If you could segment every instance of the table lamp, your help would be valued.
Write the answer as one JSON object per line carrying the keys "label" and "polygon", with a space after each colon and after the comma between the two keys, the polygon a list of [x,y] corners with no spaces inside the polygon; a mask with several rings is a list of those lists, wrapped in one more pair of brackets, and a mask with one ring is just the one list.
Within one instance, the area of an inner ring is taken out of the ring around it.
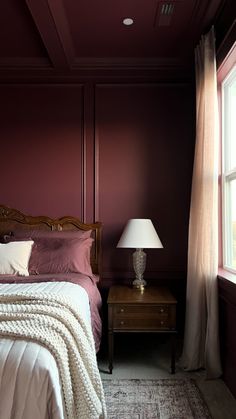
{"label": "table lamp", "polygon": [[130,219],[127,223],[122,234],[120,239],[117,245],[118,248],[135,248],[136,250],[133,254],[133,266],[136,276],[135,280],[133,282],[133,287],[143,289],[147,284],[143,277],[145,271],[146,265],[146,253],[142,250],[145,248],[164,248],[159,238],[151,220],[149,219]]}

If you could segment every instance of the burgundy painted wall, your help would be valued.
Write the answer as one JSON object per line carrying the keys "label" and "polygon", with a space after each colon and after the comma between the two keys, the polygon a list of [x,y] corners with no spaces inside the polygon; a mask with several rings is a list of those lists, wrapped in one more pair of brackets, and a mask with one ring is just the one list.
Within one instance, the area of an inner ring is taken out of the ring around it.
{"label": "burgundy painted wall", "polygon": [[82,140],[83,118],[82,86],[38,86],[6,86],[0,88],[1,102],[1,118],[0,129],[1,151],[1,186],[0,199],[2,203],[32,215],[48,215],[54,217],[68,214],[81,216],[82,210]]}
{"label": "burgundy painted wall", "polygon": [[180,280],[183,286],[186,273],[188,221],[194,141],[194,92],[191,84],[142,82],[134,84],[128,81],[122,84],[117,82],[106,84],[91,82],[71,85],[67,84],[49,85],[10,85],[0,86],[1,102],[1,122],[0,126],[1,154],[0,176],[1,180],[0,202],[29,214],[53,216],[74,215],[88,222],[98,220],[103,222],[103,280],[109,284],[112,279],[128,278],[132,272],[131,251],[115,248],[127,219],[134,217],[152,218],[165,249],[148,251],[147,279]]}
{"label": "burgundy painted wall", "polygon": [[148,260],[146,276],[154,279],[158,278],[182,276],[186,268],[188,218],[192,164],[193,138],[193,123],[191,103],[191,92],[188,86],[168,84],[136,84],[130,85],[111,84],[96,86],[96,139],[99,151],[98,200],[98,212],[101,220],[105,220],[104,227],[104,244],[106,251],[103,258],[104,277],[124,277],[124,271],[128,277],[132,272],[132,250],[116,249],[116,244],[127,220],[131,218],[151,218],[163,243],[164,248],[160,250],[147,250]]}

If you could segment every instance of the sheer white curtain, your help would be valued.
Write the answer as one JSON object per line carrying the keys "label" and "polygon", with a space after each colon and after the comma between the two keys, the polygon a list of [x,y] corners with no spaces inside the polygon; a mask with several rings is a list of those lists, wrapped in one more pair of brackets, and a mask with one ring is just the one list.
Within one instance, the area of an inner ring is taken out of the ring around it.
{"label": "sheer white curtain", "polygon": [[217,90],[215,55],[215,46],[214,29],[212,28],[208,34],[202,37],[200,42],[195,51],[196,89],[196,139],[192,185],[189,230],[188,261],[186,315],[183,353],[181,359],[181,365],[187,370],[206,369],[207,378],[215,378],[221,375],[218,328],[218,294],[217,281],[218,259],[218,123]]}

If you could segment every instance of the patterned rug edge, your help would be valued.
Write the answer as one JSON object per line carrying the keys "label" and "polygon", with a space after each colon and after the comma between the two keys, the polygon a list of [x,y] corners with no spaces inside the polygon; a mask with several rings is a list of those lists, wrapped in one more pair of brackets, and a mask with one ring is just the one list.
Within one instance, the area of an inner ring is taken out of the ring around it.
{"label": "patterned rug edge", "polygon": [[128,418],[137,419],[158,419],[162,418],[167,419],[212,419],[211,414],[203,395],[196,381],[193,378],[183,379],[126,379],[102,378],[107,405],[108,415],[108,419],[124,419]]}

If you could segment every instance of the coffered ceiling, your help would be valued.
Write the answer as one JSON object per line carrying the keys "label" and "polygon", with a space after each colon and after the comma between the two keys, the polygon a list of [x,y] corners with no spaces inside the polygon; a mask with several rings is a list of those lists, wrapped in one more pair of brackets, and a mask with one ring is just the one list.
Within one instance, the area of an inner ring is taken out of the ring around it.
{"label": "coffered ceiling", "polygon": [[[173,65],[187,65],[192,58],[194,48],[202,33],[208,29],[219,15],[228,0],[54,0],[3,0],[0,18],[0,71],[5,73],[14,72],[31,71],[72,72],[77,69],[84,68],[101,67],[105,68],[122,66]],[[124,18],[130,18],[134,21],[132,25],[126,26],[122,23]]]}

